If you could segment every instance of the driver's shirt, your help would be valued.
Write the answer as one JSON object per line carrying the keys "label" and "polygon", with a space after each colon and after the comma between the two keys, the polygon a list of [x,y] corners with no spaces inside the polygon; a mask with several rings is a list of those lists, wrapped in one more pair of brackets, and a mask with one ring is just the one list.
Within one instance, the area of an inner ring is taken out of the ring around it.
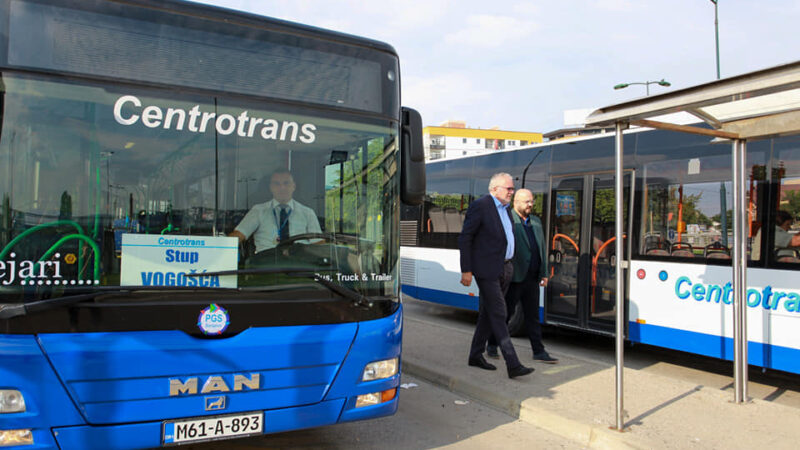
{"label": "driver's shirt", "polygon": [[287,223],[279,225],[280,211],[280,203],[273,199],[273,200],[253,206],[235,229],[249,238],[253,233],[256,253],[278,246],[279,233],[281,226],[288,227],[289,236],[310,233],[321,233],[319,222],[314,211],[310,208],[299,203],[292,199],[286,205],[288,214]]}

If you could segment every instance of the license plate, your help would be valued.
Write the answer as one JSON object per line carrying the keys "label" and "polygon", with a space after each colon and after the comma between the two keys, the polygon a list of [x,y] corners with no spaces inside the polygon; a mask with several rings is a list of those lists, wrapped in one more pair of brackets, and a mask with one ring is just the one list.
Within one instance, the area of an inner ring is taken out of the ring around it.
{"label": "license plate", "polygon": [[163,422],[163,444],[168,445],[228,438],[261,434],[263,430],[263,412],[250,412],[241,414],[195,418]]}

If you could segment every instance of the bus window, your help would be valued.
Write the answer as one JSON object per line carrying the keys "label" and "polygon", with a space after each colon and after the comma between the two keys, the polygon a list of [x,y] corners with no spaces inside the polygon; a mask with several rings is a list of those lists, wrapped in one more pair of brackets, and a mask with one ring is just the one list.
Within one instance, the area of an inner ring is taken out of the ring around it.
{"label": "bus window", "polygon": [[800,268],[800,165],[797,160],[800,156],[800,142],[795,138],[776,147],[774,168],[771,173],[773,177],[773,184],[776,188],[775,198],[777,199],[775,210],[770,213],[771,219],[770,235],[767,242],[771,250],[769,259],[772,263],[796,265]]}
{"label": "bus window", "polygon": [[[724,198],[728,204],[732,204],[730,181],[718,182],[682,184],[645,184],[645,203],[640,254],[651,255],[694,258],[705,257],[727,259],[729,255],[731,224],[729,220],[722,221],[720,210]],[[730,219],[730,212],[726,218]]]}
{"label": "bus window", "polygon": [[458,248],[458,237],[461,231],[466,211],[473,198],[469,195],[470,185],[468,178],[437,180],[432,183],[428,190],[423,207],[423,217],[421,237],[422,245],[444,248]]}
{"label": "bus window", "polygon": [[[640,239],[638,249],[639,255],[658,257],[701,259],[710,262],[728,263],[732,256],[733,238],[733,187],[731,177],[730,156],[724,152],[720,154],[650,164],[645,166],[642,201]],[[761,239],[760,230],[762,222],[759,205],[765,205],[768,200],[768,185],[764,169],[764,152],[756,146],[748,153],[749,179],[744,187],[747,212],[748,259],[759,262],[761,256]],[[648,178],[646,174],[657,174]]]}
{"label": "bus window", "polygon": [[645,174],[659,174],[645,179],[643,185],[643,204],[641,222],[642,226],[639,250],[640,255],[676,258],[697,258],[729,260],[731,247],[733,192],[730,177],[730,157],[721,155],[684,160],[654,163],[646,166]]}

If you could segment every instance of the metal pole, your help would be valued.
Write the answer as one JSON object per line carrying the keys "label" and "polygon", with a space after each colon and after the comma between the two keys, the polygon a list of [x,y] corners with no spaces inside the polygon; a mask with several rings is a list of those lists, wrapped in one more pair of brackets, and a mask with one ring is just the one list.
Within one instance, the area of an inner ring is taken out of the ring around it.
{"label": "metal pole", "polygon": [[745,402],[749,401],[748,388],[749,377],[748,373],[749,361],[748,348],[747,303],[747,244],[749,225],[749,219],[745,187],[747,186],[746,157],[747,141],[741,140],[739,144],[740,171],[738,181],[740,188],[740,202],[737,206],[742,226],[739,232],[739,250],[741,257],[740,264],[742,293],[740,295],[742,299],[740,306],[740,324],[742,339],[741,369],[742,377],[741,381],[742,401]]}
{"label": "metal pole", "polygon": [[718,0],[713,0],[715,8],[715,29],[716,51],[716,59],[717,79],[720,79],[720,68],[719,49],[719,45],[718,22]]}
{"label": "metal pole", "polygon": [[620,431],[624,429],[623,377],[624,357],[624,292],[623,263],[624,259],[623,246],[623,225],[624,219],[623,206],[623,130],[627,125],[617,121],[616,126],[615,165],[615,209],[616,213],[615,232],[616,238],[615,242],[616,260],[615,268],[616,294],[616,333],[615,337],[616,357],[616,429]]}
{"label": "metal pole", "polygon": [[732,147],[733,157],[733,187],[734,191],[733,238],[732,280],[733,290],[734,378],[734,403],[744,403],[747,399],[747,364],[746,290],[746,225],[747,217],[746,213],[744,189],[745,183],[745,141],[735,139]]}
{"label": "metal pole", "polygon": [[726,247],[728,246],[728,234],[727,211],[727,199],[726,190],[724,182],[721,182],[720,187],[720,202],[722,214],[720,220],[721,236],[721,240],[722,244]]}

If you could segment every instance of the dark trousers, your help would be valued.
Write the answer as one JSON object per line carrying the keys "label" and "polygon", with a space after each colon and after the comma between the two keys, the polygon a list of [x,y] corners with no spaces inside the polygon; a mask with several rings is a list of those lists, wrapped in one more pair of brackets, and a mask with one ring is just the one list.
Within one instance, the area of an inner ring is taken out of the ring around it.
{"label": "dark trousers", "polygon": [[479,315],[470,350],[470,361],[482,356],[489,338],[493,336],[497,338],[501,352],[508,368],[515,368],[521,365],[510,338],[506,321],[506,307],[505,296],[513,274],[513,264],[506,262],[501,276],[497,279],[487,279],[475,277],[479,290]]}
{"label": "dark trousers", "polygon": [[[518,283],[511,283],[506,296],[507,316],[509,319],[513,313],[517,303],[521,301],[523,316],[528,335],[534,355],[546,351],[542,342],[541,326],[539,319],[539,302],[540,298],[539,281],[540,278],[538,273],[529,273],[527,277]],[[497,345],[493,335],[488,341],[488,345],[493,347]]]}

